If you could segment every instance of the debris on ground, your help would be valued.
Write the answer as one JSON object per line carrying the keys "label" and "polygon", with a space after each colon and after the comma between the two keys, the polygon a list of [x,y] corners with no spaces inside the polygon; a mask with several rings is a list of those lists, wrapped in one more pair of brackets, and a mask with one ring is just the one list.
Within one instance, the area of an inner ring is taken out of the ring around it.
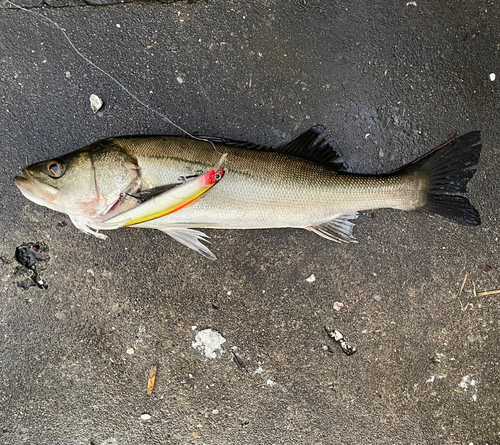
{"label": "debris on ground", "polygon": [[432,383],[437,379],[442,379],[447,377],[447,375],[445,374],[440,374],[438,375],[432,375],[428,380],[427,378],[426,383]]}
{"label": "debris on ground", "polygon": [[195,338],[195,342],[192,342],[192,347],[205,357],[213,359],[217,358],[217,355],[222,353],[222,346],[227,340],[217,331],[213,329],[206,329],[197,333]]}
{"label": "debris on ground", "polygon": [[287,389],[283,386],[276,382],[270,379],[268,379],[266,383],[269,386],[282,392],[283,393],[287,393]]}
{"label": "debris on ground", "polygon": [[153,365],[150,371],[147,386],[147,394],[151,395],[153,391],[155,386],[156,377],[157,373],[158,365],[154,364],[156,365]]}
{"label": "debris on ground", "polygon": [[33,286],[36,286],[42,289],[46,289],[49,287],[46,283],[40,276],[40,272],[46,268],[41,263],[46,264],[50,258],[48,254],[49,250],[47,245],[43,243],[24,243],[16,248],[15,257],[16,261],[22,266],[18,268],[18,272],[28,270],[32,272],[31,276],[17,284],[25,290],[26,290]]}
{"label": "debris on ground", "polygon": [[[325,326],[324,328],[330,338],[340,345],[341,348],[344,353],[349,356],[354,354],[357,350],[355,347],[348,344],[343,334],[336,330],[331,330]],[[329,346],[327,351],[333,353],[333,351]]]}
{"label": "debris on ground", "polygon": [[253,373],[252,375],[261,374],[263,374],[265,371],[263,367],[261,366],[261,362],[258,362],[259,366],[258,367]]}
{"label": "debris on ground", "polygon": [[464,390],[464,392],[468,392],[471,393],[471,399],[469,400],[476,402],[477,400],[477,394],[478,390],[477,388],[478,384],[476,380],[471,378],[473,376],[469,375],[465,375],[462,379],[458,386]]}
{"label": "debris on ground", "polygon": [[470,301],[464,306],[460,298],[462,294],[466,284],[468,279],[472,284],[472,289],[474,298],[484,297],[489,295],[500,294],[500,289],[481,292],[478,293],[476,289],[476,285],[474,280],[471,275],[467,272],[465,275],[463,282],[457,297],[461,306],[462,311],[466,311],[471,305]]}
{"label": "debris on ground", "polygon": [[315,282],[316,278],[314,274],[311,274],[307,279],[306,277],[306,281],[310,283],[311,283]]}
{"label": "debris on ground", "polygon": [[102,108],[103,104],[103,103],[102,99],[98,96],[94,94],[91,94],[90,98],[90,102],[91,108],[94,114],[95,114]]}
{"label": "debris on ground", "polygon": [[339,311],[344,307],[344,304],[340,302],[335,301],[333,305],[334,310]]}
{"label": "debris on ground", "polygon": [[233,360],[236,364],[237,365],[239,370],[246,370],[246,367],[244,363],[237,353],[238,349],[237,347],[233,347],[231,350],[232,356],[233,356]]}
{"label": "debris on ground", "polygon": [[140,418],[143,421],[149,421],[151,419],[151,415],[147,413],[145,413],[141,415]]}

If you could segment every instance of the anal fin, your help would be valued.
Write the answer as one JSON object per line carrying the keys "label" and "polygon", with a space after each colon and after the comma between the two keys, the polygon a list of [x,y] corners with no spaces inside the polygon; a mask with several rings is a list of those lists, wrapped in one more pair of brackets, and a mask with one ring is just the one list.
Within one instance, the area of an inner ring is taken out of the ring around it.
{"label": "anal fin", "polygon": [[305,228],[327,239],[340,243],[356,243],[356,241],[352,234],[355,223],[349,221],[358,217],[358,213],[351,213],[345,214],[336,215],[333,219],[313,226],[309,226]]}
{"label": "anal fin", "polygon": [[216,260],[216,257],[203,242],[210,244],[208,240],[209,236],[204,233],[200,231],[187,228],[166,228],[164,229],[159,229],[173,238],[182,244],[194,250],[202,255],[207,258],[212,260]]}

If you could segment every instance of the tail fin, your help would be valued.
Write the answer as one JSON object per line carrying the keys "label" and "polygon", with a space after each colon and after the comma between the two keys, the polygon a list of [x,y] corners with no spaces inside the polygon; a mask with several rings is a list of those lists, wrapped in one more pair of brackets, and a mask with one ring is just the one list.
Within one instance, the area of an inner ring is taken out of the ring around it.
{"label": "tail fin", "polygon": [[478,212],[466,197],[459,195],[466,192],[466,185],[475,173],[474,167],[479,161],[481,149],[480,138],[480,132],[476,131],[463,135],[448,142],[413,162],[407,167],[424,172],[428,175],[429,185],[426,203],[419,210],[433,216],[438,217],[459,224],[470,226],[480,225],[481,221]]}

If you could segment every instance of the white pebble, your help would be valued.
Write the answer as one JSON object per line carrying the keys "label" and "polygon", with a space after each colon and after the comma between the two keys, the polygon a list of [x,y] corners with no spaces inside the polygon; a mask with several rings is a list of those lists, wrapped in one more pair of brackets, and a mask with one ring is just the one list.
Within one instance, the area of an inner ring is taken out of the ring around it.
{"label": "white pebble", "polygon": [[496,74],[495,73],[491,73],[489,76],[489,78],[491,81],[495,81],[496,77]]}
{"label": "white pebble", "polygon": [[336,311],[340,311],[343,307],[344,306],[343,303],[336,301],[335,301],[333,305],[333,307]]}
{"label": "white pebble", "polygon": [[184,80],[182,76],[177,76],[177,78],[176,79],[179,84],[181,84],[185,81]]}
{"label": "white pebble", "polygon": [[116,24],[117,29],[118,28],[121,28],[121,25],[120,24]]}
{"label": "white pebble", "polygon": [[95,114],[102,108],[103,104],[103,103],[102,99],[98,96],[94,94],[91,94],[90,98],[90,102],[91,108],[94,114]]}
{"label": "white pebble", "polygon": [[151,415],[150,415],[146,413],[140,416],[140,419],[144,421],[147,421],[151,419]]}
{"label": "white pebble", "polygon": [[134,348],[128,348],[126,351],[127,354],[132,355],[133,355],[135,351]]}
{"label": "white pebble", "polygon": [[311,283],[315,282],[316,278],[314,274],[311,274],[307,279],[306,277],[306,281],[310,283]]}
{"label": "white pebble", "polygon": [[71,78],[71,74],[68,70],[65,74],[66,78]]}

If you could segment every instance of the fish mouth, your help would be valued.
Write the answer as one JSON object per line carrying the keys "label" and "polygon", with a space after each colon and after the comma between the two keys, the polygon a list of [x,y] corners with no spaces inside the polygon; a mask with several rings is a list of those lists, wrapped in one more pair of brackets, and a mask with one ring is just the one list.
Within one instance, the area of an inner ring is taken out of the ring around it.
{"label": "fish mouth", "polygon": [[56,193],[59,190],[55,187],[42,183],[34,178],[25,168],[21,171],[24,176],[14,176],[14,182],[16,186],[17,186],[24,196],[31,200],[37,199],[41,198],[49,201],[53,201],[55,199]]}

